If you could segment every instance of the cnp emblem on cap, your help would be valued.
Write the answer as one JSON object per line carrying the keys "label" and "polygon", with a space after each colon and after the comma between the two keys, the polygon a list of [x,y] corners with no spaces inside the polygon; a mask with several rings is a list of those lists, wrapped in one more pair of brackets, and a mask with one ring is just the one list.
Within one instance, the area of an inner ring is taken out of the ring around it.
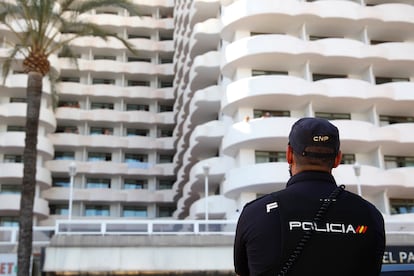
{"label": "cnp emblem on cap", "polygon": [[325,136],[327,135],[323,136],[317,135],[313,137],[313,141],[316,142],[325,142],[329,140],[329,136]]}
{"label": "cnp emblem on cap", "polygon": [[[340,145],[339,136],[339,132],[337,128],[327,120],[320,118],[315,118],[307,117],[298,120],[292,127],[289,137],[289,143],[295,152],[304,156],[323,157],[332,156],[336,156],[339,150]],[[310,147],[321,147],[329,149],[327,153],[315,153],[305,150]]]}

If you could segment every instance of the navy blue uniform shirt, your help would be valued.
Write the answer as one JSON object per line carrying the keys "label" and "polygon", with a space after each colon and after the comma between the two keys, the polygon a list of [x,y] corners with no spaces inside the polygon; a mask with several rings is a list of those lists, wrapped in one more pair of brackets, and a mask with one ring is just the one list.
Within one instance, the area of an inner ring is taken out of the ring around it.
{"label": "navy blue uniform shirt", "polygon": [[291,271],[289,275],[365,275],[379,275],[385,246],[385,234],[383,217],[379,211],[370,203],[359,196],[345,190],[338,197],[330,206],[323,221],[317,225],[312,224],[315,215],[322,203],[337,186],[332,174],[323,172],[308,171],[296,174],[288,181],[286,189],[264,196],[246,204],[239,218],[234,245],[234,262],[236,274],[243,276],[268,275],[277,275],[273,272],[278,272],[303,235],[304,231],[313,228],[315,231]]}

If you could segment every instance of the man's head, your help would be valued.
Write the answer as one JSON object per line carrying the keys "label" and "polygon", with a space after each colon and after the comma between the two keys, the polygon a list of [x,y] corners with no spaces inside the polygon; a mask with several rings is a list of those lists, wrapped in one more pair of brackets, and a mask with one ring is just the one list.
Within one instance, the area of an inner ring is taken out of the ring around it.
{"label": "man's head", "polygon": [[319,118],[313,118],[307,117],[299,120],[293,125],[289,136],[289,144],[287,152],[287,160],[290,165],[295,166],[296,171],[309,170],[316,170],[329,171],[334,167],[338,166],[341,158],[339,132],[337,128],[327,120]]}

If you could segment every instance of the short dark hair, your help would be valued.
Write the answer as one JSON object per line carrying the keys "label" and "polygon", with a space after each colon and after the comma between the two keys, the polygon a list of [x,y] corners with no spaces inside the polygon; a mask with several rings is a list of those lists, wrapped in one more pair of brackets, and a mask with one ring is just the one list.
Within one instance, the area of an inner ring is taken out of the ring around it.
{"label": "short dark hair", "polygon": [[[317,157],[300,154],[294,151],[293,153],[295,157],[296,162],[299,166],[310,165],[322,167],[329,169],[331,169],[334,167],[336,156],[332,155],[319,156]],[[323,147],[309,147],[305,149],[311,152],[316,153],[327,154],[332,154],[333,152],[329,148]]]}

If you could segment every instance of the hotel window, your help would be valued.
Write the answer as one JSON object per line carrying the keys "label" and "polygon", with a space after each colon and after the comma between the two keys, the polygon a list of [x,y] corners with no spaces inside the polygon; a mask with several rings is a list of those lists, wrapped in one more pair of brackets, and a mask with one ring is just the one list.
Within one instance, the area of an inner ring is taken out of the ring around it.
{"label": "hotel window", "polygon": [[127,86],[141,86],[150,87],[150,82],[148,81],[144,81],[132,80],[128,80],[127,82]]}
{"label": "hotel window", "polygon": [[171,129],[158,129],[157,132],[157,136],[158,138],[165,137],[172,137],[173,135],[173,130]]}
{"label": "hotel window", "polygon": [[355,155],[353,154],[342,154],[341,163],[342,164],[355,164]]}
{"label": "hotel window", "polygon": [[124,162],[129,163],[129,162],[133,163],[138,162],[147,162],[148,158],[148,156],[143,154],[137,154],[125,153],[125,155]]}
{"label": "hotel window", "polygon": [[101,127],[90,127],[90,135],[113,135],[113,128]]}
{"label": "hotel window", "polygon": [[126,131],[126,135],[129,136],[149,136],[149,130],[147,129],[139,129],[127,128]]}
{"label": "hotel window", "polygon": [[138,38],[143,39],[150,39],[152,38],[148,35],[136,34],[128,34],[128,39],[134,39]]}
{"label": "hotel window", "polygon": [[55,154],[54,160],[75,160],[75,154],[74,152],[64,151],[56,151]]}
{"label": "hotel window", "polygon": [[25,132],[25,127],[23,126],[10,125],[8,126],[7,127],[7,131],[10,132]]}
{"label": "hotel window", "polygon": [[145,104],[126,104],[126,111],[149,111],[149,105]]}
{"label": "hotel window", "polygon": [[94,188],[103,189],[110,189],[111,187],[111,179],[103,178],[87,178],[86,181],[86,189],[96,189]]}
{"label": "hotel window", "polygon": [[110,60],[114,61],[116,60],[116,56],[102,55],[96,55],[92,58],[94,58],[94,60]]}
{"label": "hotel window", "polygon": [[286,154],[285,152],[267,151],[255,151],[255,163],[260,163],[279,162],[286,162]]}
{"label": "hotel window", "polygon": [[159,164],[172,163],[173,161],[174,155],[172,154],[160,154],[158,158],[158,162]]}
{"label": "hotel window", "polygon": [[144,206],[123,206],[122,213],[122,217],[136,217],[145,218],[148,216],[148,212],[146,207]]}
{"label": "hotel window", "polygon": [[78,101],[59,101],[58,106],[59,107],[67,107],[76,108],[80,108],[80,105]]}
{"label": "hotel window", "polygon": [[66,204],[50,204],[49,206],[51,216],[52,215],[68,215],[68,205]]}
{"label": "hotel window", "polygon": [[173,82],[171,81],[159,81],[158,88],[164,88],[173,87]]}
{"label": "hotel window", "polygon": [[113,110],[114,108],[114,104],[112,103],[104,103],[94,102],[92,103],[91,104],[91,108],[92,110],[99,109],[109,109]]}
{"label": "hotel window", "polygon": [[78,128],[75,126],[57,126],[56,131],[56,133],[76,133],[77,135],[78,131]]}
{"label": "hotel window", "polygon": [[96,78],[95,78],[93,78],[92,83],[92,84],[96,85],[101,84],[109,85],[113,85],[115,84],[115,80],[113,79]]}
{"label": "hotel window", "polygon": [[392,214],[401,214],[414,213],[414,199],[390,199],[391,213]]}
{"label": "hotel window", "polygon": [[118,11],[114,10],[96,10],[96,14],[105,14],[114,15],[118,15]]}
{"label": "hotel window", "polygon": [[393,124],[402,123],[414,123],[414,117],[400,116],[393,116],[385,115],[381,115],[379,116],[380,120],[380,124],[383,125]]}
{"label": "hotel window", "polygon": [[160,34],[159,37],[159,41],[168,41],[173,40],[173,35],[171,34]]}
{"label": "hotel window", "polygon": [[[58,57],[61,58],[77,58],[77,59],[81,58],[81,54],[72,52],[67,49],[69,48],[64,47],[64,49],[63,49],[58,53]],[[63,33],[67,30],[63,29],[65,30],[62,30],[62,34]]]}
{"label": "hotel window", "polygon": [[26,98],[11,97],[10,99],[10,103],[26,103]]}
{"label": "hotel window", "polygon": [[408,82],[409,80],[409,78],[400,78],[384,77],[375,77],[375,84],[380,84],[394,82]]}
{"label": "hotel window", "polygon": [[21,185],[7,184],[0,184],[0,193],[3,194],[20,194],[21,192]]}
{"label": "hotel window", "polygon": [[157,190],[168,190],[172,189],[173,185],[175,181],[176,180],[168,179],[158,179],[157,184]]}
{"label": "hotel window", "polygon": [[262,35],[277,34],[286,35],[286,33],[279,33],[263,32],[250,32],[250,36],[257,36]]}
{"label": "hotel window", "polygon": [[351,115],[348,113],[338,113],[320,112],[315,112],[315,117],[320,118],[322,118],[328,120],[349,120],[351,119]]}
{"label": "hotel window", "polygon": [[157,206],[157,217],[172,217],[174,212],[176,209],[176,207],[172,205],[161,205]]}
{"label": "hotel window", "polygon": [[161,64],[168,64],[173,63],[173,59],[171,58],[161,58],[159,62]]}
{"label": "hotel window", "polygon": [[151,58],[137,57],[128,57],[128,62],[144,62],[151,63]]}
{"label": "hotel window", "polygon": [[6,216],[2,216],[1,218],[0,216],[0,226],[7,227],[19,227],[19,218],[17,217]]}
{"label": "hotel window", "polygon": [[414,157],[408,156],[384,156],[385,165],[386,169],[398,168],[405,167],[413,167],[414,165]]}
{"label": "hotel window", "polygon": [[84,215],[88,217],[93,216],[109,216],[110,214],[110,210],[109,206],[105,205],[86,205],[85,208]]}
{"label": "hotel window", "polygon": [[324,79],[339,78],[347,78],[347,75],[333,74],[319,74],[316,73],[312,74],[313,81],[316,81]]}
{"label": "hotel window", "polygon": [[269,75],[288,75],[288,72],[286,71],[279,71],[265,70],[261,70],[253,69],[252,72],[252,76],[256,76]]}
{"label": "hotel window", "polygon": [[290,117],[290,111],[276,110],[254,110],[253,113],[254,118],[269,117]]}
{"label": "hotel window", "polygon": [[111,153],[93,152],[89,152],[88,155],[88,160],[86,160],[92,162],[101,161],[111,161],[112,157]]}
{"label": "hotel window", "polygon": [[5,154],[3,159],[4,163],[23,163],[23,157],[22,155],[12,154]]}
{"label": "hotel window", "polygon": [[80,78],[78,77],[61,77],[60,80],[60,82],[67,82],[80,83]]}
{"label": "hotel window", "polygon": [[158,112],[169,112],[173,111],[173,105],[169,105],[161,104],[160,106],[159,104]]}
{"label": "hotel window", "polygon": [[53,177],[52,180],[52,187],[59,187],[66,188],[70,187],[70,178],[68,177]]}
{"label": "hotel window", "polygon": [[124,180],[123,189],[127,190],[146,189],[148,188],[147,180],[141,179],[126,179]]}

